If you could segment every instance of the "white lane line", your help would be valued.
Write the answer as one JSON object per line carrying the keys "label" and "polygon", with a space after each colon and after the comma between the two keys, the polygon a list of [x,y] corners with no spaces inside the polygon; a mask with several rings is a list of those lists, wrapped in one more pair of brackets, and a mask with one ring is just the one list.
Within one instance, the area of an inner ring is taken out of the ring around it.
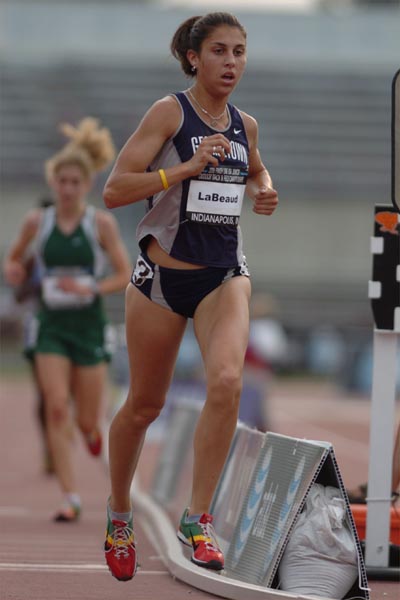
{"label": "white lane line", "polygon": [[14,516],[20,517],[24,516],[24,517],[29,515],[32,514],[32,511],[26,508],[22,507],[0,506],[0,517],[5,516],[9,517]]}
{"label": "white lane line", "polygon": [[[32,571],[43,572],[47,571],[54,572],[83,572],[87,571],[108,572],[107,566],[97,564],[49,563],[22,563],[0,562],[0,571]],[[169,575],[168,570],[143,570],[139,568],[136,575]]]}
{"label": "white lane line", "polygon": [[[25,507],[19,506],[0,506],[0,517],[16,517],[20,518],[23,517],[30,517],[33,515],[37,518],[45,518],[50,521],[50,515],[49,511],[45,511],[40,509],[36,509]],[[84,518],[85,522],[89,522],[98,521],[99,518],[104,519],[105,511],[90,511],[90,513],[84,512]]]}

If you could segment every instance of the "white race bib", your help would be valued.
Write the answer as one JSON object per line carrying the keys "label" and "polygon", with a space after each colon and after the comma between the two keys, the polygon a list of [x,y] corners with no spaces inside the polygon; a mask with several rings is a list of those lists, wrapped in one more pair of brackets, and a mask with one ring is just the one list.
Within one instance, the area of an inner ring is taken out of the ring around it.
{"label": "white race bib", "polygon": [[244,185],[233,183],[227,183],[221,184],[213,181],[195,180],[191,180],[188,193],[186,214],[189,220],[202,223],[218,225],[237,225],[240,217],[245,189]]}
{"label": "white race bib", "polygon": [[[42,298],[47,307],[54,309],[73,308],[78,308],[91,305],[95,298],[95,292],[92,293],[94,294],[82,296],[82,295],[70,292],[66,292],[58,287],[58,283],[61,275],[45,275],[42,280]],[[95,278],[91,275],[80,275],[74,276],[74,280],[79,284],[83,286],[95,289]],[[67,276],[64,273],[62,276]]]}

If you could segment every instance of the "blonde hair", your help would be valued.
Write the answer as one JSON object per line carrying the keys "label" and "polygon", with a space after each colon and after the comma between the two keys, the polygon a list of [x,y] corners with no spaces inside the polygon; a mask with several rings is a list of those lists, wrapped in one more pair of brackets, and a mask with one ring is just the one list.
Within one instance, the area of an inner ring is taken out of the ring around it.
{"label": "blonde hair", "polygon": [[60,130],[70,141],[58,152],[52,157],[45,162],[45,173],[48,183],[52,180],[60,168],[64,166],[75,165],[81,169],[86,179],[89,179],[95,173],[100,171],[107,167],[114,159],[116,155],[115,147],[109,130],[103,127],[101,128],[97,119],[90,117],[86,117],[78,123],[76,127],[66,123],[60,125]]}

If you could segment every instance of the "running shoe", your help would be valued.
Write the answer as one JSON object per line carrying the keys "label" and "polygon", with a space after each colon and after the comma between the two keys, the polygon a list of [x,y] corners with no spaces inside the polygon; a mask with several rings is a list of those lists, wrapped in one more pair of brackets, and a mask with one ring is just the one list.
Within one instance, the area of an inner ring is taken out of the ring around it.
{"label": "running shoe", "polygon": [[78,520],[80,516],[81,510],[81,505],[68,503],[63,505],[59,511],[54,515],[53,520],[56,522],[74,522]]}
{"label": "running shoe", "polygon": [[111,520],[107,510],[107,523],[105,547],[105,556],[108,567],[112,575],[120,581],[127,581],[133,578],[136,572],[137,566],[137,561],[132,518],[128,521]]}
{"label": "running shoe", "polygon": [[200,518],[198,522],[193,523],[187,522],[188,510],[186,508],[182,516],[177,534],[179,540],[184,544],[192,547],[193,551],[191,557],[191,561],[199,566],[218,571],[224,569],[224,556],[218,545],[215,532],[212,523],[213,519],[212,515],[204,513]]}
{"label": "running shoe", "polygon": [[93,456],[99,456],[101,452],[102,448],[102,437],[101,432],[97,429],[85,436],[86,443],[89,451]]}

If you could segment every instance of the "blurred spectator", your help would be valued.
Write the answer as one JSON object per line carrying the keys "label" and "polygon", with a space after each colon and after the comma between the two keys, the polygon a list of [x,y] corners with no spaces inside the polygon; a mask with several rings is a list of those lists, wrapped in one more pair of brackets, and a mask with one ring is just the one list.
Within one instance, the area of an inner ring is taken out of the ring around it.
{"label": "blurred spectator", "polygon": [[318,375],[337,375],[340,371],[344,363],[346,349],[344,341],[336,328],[329,325],[323,325],[312,329],[309,339],[308,348],[308,367],[311,373]]}
{"label": "blurred spectator", "polygon": [[[43,464],[44,472],[48,474],[54,473],[54,467],[48,442],[46,432],[46,423],[44,397],[41,389],[39,380],[32,353],[33,349],[32,344],[34,337],[33,332],[36,325],[35,315],[39,307],[40,293],[40,269],[34,255],[30,253],[24,263],[26,274],[25,280],[14,291],[14,297],[16,302],[24,306],[23,331],[23,351],[30,365],[36,396],[36,412],[40,429],[41,438],[41,442],[43,450]],[[53,200],[49,197],[43,197],[38,201],[38,206],[43,209],[53,205]]]}

